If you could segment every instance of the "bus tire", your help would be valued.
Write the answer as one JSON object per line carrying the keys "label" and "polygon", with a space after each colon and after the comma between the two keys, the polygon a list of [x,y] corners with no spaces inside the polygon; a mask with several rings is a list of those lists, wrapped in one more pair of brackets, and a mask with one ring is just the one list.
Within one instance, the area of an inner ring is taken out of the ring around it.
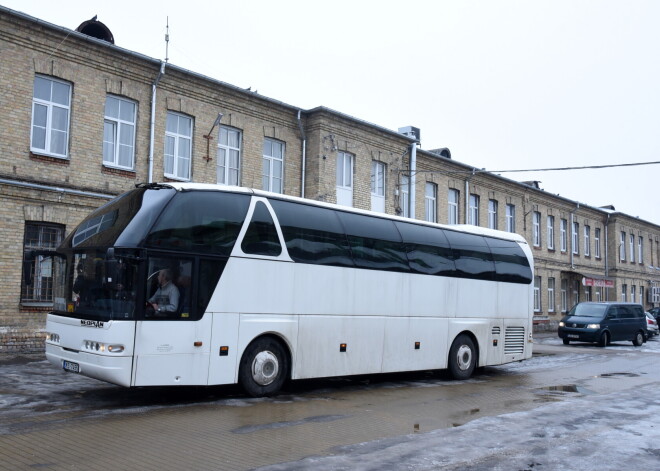
{"label": "bus tire", "polygon": [[461,334],[453,341],[449,354],[448,368],[452,377],[457,380],[464,380],[470,378],[475,369],[477,356],[475,347],[471,338],[467,335]]}
{"label": "bus tire", "polygon": [[288,357],[281,343],[270,337],[262,337],[252,342],[245,351],[241,359],[239,370],[239,383],[246,393],[253,397],[261,397],[274,395],[280,390],[288,376],[289,364]]}

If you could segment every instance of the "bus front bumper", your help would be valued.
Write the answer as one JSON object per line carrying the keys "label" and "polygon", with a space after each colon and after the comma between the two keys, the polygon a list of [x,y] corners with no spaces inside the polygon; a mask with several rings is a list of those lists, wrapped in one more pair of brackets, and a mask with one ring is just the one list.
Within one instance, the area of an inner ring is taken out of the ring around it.
{"label": "bus front bumper", "polygon": [[131,356],[104,355],[68,349],[52,344],[46,343],[46,356],[49,362],[65,371],[79,374],[104,381],[114,384],[127,387],[131,386],[131,376],[133,360]]}

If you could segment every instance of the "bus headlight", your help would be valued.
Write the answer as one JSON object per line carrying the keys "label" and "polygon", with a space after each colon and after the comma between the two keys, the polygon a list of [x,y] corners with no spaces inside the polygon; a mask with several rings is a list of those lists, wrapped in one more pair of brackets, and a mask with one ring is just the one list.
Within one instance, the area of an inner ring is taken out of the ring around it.
{"label": "bus headlight", "polygon": [[600,324],[588,324],[587,327],[589,329],[600,329]]}

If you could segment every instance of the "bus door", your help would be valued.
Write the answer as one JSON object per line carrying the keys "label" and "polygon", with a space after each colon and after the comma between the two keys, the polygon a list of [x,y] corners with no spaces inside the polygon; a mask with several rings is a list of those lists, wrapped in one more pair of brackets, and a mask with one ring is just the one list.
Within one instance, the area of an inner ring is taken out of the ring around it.
{"label": "bus door", "polygon": [[147,263],[147,269],[144,312],[136,323],[135,346],[132,385],[137,386],[160,385],[206,385],[208,380],[209,357],[212,326],[212,317],[196,314],[196,304],[192,303],[194,283],[194,258],[163,256],[150,256]]}

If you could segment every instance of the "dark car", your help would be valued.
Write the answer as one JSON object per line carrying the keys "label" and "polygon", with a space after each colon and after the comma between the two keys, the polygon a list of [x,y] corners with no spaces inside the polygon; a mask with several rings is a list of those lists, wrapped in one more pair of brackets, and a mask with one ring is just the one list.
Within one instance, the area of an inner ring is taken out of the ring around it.
{"label": "dark car", "polygon": [[656,307],[649,309],[648,312],[653,315],[656,320],[656,321],[660,322],[660,307]]}
{"label": "dark car", "polygon": [[558,336],[563,339],[563,343],[567,345],[572,341],[594,342],[603,347],[614,341],[631,341],[636,346],[641,346],[645,340],[646,326],[646,316],[643,308],[640,304],[611,302],[585,302],[575,305],[559,323]]}

